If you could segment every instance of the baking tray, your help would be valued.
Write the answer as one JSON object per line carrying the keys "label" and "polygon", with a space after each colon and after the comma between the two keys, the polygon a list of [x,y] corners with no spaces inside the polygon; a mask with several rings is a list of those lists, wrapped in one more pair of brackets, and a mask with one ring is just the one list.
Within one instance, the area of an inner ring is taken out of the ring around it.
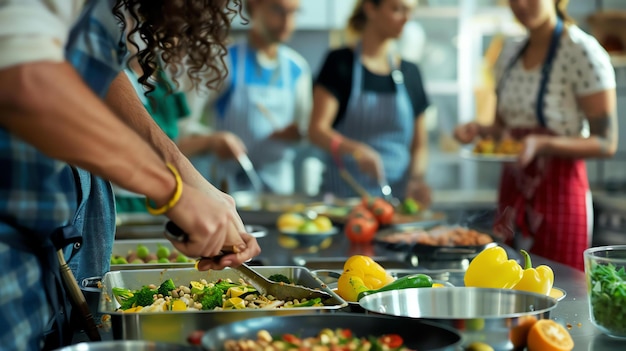
{"label": "baking tray", "polygon": [[[342,271],[347,258],[348,257],[319,257],[295,256],[293,259],[294,264],[305,267],[311,270],[337,270]],[[374,256],[372,259],[386,269],[399,269],[412,268],[411,263],[400,259],[382,256]]]}
{"label": "baking tray", "polygon": [[100,299],[99,313],[111,315],[110,325],[114,339],[159,341],[163,342],[186,343],[186,338],[191,332],[199,330],[206,330],[223,324],[256,317],[298,314],[313,314],[333,312],[346,307],[347,303],[318,279],[307,269],[303,267],[279,266],[255,267],[257,272],[267,277],[273,274],[283,274],[299,285],[320,289],[330,294],[333,297],[325,301],[325,306],[317,307],[290,309],[260,310],[246,310],[165,312],[147,313],[127,313],[114,311],[119,305],[112,296],[111,289],[115,287],[123,287],[131,289],[139,289],[144,285],[157,284],[171,277],[176,286],[186,284],[193,280],[205,279],[211,281],[230,278],[236,281],[240,276],[237,271],[228,268],[218,271],[214,270],[203,272],[192,269],[169,269],[133,270],[110,272],[106,273],[103,279],[103,292]]}
{"label": "baking tray", "polygon": [[[165,223],[168,221],[166,220],[157,224],[153,223],[143,225],[139,224],[124,224],[116,226],[116,231],[115,238],[119,240],[148,239],[161,239],[164,237]],[[245,225],[246,231],[255,237],[258,238],[266,236],[268,229],[261,225]],[[248,223],[252,221],[244,221]]]}
{"label": "baking tray", "polygon": [[[113,246],[112,251],[112,255],[117,256],[126,256],[129,251],[135,251],[139,244],[144,245],[148,248],[151,253],[155,253],[159,245],[165,246],[171,251],[175,249],[171,242],[165,239],[148,239],[134,240],[115,240]],[[195,261],[193,262],[177,263],[167,263],[125,264],[111,264],[110,271],[129,270],[157,269],[176,268],[191,268],[195,266]],[[246,263],[251,266],[263,266],[268,264],[264,261],[256,258]]]}

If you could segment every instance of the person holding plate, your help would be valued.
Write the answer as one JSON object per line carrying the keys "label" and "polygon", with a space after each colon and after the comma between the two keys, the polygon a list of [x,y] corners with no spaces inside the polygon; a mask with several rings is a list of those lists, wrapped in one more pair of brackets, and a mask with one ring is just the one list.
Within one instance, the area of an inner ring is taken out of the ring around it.
{"label": "person holding plate", "polygon": [[344,167],[371,195],[382,196],[381,185],[387,181],[393,190],[414,199],[427,206],[430,202],[430,190],[424,180],[427,163],[428,144],[424,113],[429,104],[418,66],[401,59],[392,51],[392,41],[399,38],[416,4],[416,0],[360,0],[349,21],[349,28],[360,35],[360,40],[355,47],[340,48],[329,53],[314,86],[314,101],[308,138],[316,145],[329,152],[321,190],[343,197],[356,195],[341,178],[340,168]]}
{"label": "person holding plate", "polygon": [[590,244],[592,216],[590,192],[584,159],[588,158],[611,157],[616,152],[618,141],[616,107],[615,75],[609,56],[596,40],[576,26],[566,13],[568,0],[509,0],[510,6],[516,18],[528,31],[528,38],[517,45],[505,46],[496,66],[498,104],[495,123],[490,126],[482,126],[474,122],[459,126],[455,130],[455,138],[463,143],[471,143],[479,136],[501,138],[504,132],[522,142],[523,146],[516,163],[504,165],[499,191],[498,208],[501,217],[512,213],[511,219],[524,236],[531,239],[531,253],[583,270],[583,252]]}

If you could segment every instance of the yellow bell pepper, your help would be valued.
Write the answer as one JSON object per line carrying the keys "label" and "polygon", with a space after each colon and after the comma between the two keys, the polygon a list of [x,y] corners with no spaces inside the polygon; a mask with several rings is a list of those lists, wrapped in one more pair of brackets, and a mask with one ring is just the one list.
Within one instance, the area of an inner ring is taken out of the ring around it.
{"label": "yellow bell pepper", "polygon": [[527,291],[547,295],[549,294],[552,288],[554,280],[554,274],[551,268],[545,265],[540,265],[533,269],[530,255],[525,250],[521,250],[521,252],[524,257],[525,265],[522,278],[512,289]]}
{"label": "yellow bell pepper", "polygon": [[358,296],[361,292],[369,290],[376,290],[395,280],[385,271],[385,269],[368,256],[356,255],[351,257],[345,262],[343,272],[338,281],[338,286],[337,293],[347,301],[354,302],[358,301]]}
{"label": "yellow bell pepper", "polygon": [[522,267],[514,260],[509,260],[506,251],[501,246],[494,246],[484,250],[475,257],[471,262],[465,274],[464,279],[465,286],[470,287],[495,288],[512,288],[522,279],[523,273]]}

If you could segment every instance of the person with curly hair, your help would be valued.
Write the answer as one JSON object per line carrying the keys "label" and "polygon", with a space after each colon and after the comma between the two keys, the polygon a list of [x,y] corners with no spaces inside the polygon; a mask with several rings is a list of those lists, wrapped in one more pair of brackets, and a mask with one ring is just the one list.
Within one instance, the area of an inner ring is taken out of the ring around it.
{"label": "person with curly hair", "polygon": [[290,37],[296,26],[295,19],[301,0],[246,0],[245,5],[246,13],[250,20],[250,29],[245,38],[229,47],[226,63],[230,73],[221,88],[208,94],[193,92],[187,96],[192,112],[191,119],[182,123],[181,133],[185,135],[196,134],[201,129],[195,127],[203,115],[211,116],[208,124],[213,133],[205,133],[206,149],[216,156],[210,161],[211,166],[221,170],[216,176],[221,179],[228,179],[228,191],[249,190],[252,185],[246,174],[236,162],[231,161],[244,154],[248,155],[269,192],[283,194],[292,194],[295,188],[295,175],[294,163],[297,143],[306,135],[312,104],[312,81],[309,65],[301,55],[284,44]]}
{"label": "person with curly hair", "polygon": [[126,57],[125,26],[132,17],[134,24],[127,33],[137,33],[142,43],[136,56],[143,72],[138,81],[152,89],[149,78],[156,70],[158,57],[174,74],[174,80],[184,76],[198,86],[201,75],[213,77],[206,83],[211,88],[222,80],[224,73],[217,68],[226,53],[224,42],[228,33],[229,21],[236,9],[227,6],[233,2],[221,0],[96,0],[92,1],[42,0],[7,0],[0,3],[0,167],[0,287],[0,340],[3,350],[29,350],[52,349],[71,342],[71,331],[68,327],[69,306],[59,272],[59,257],[65,255],[78,279],[90,275],[101,275],[108,270],[115,220],[110,181],[128,190],[144,195],[151,213],[165,215],[188,233],[188,240],[172,244],[189,257],[211,257],[227,250],[236,252],[223,256],[218,262],[208,259],[199,260],[198,269],[205,270],[236,266],[258,254],[260,249],[255,239],[247,234],[231,198],[211,185],[195,170],[170,139],[161,131],[142,105],[122,69]]}

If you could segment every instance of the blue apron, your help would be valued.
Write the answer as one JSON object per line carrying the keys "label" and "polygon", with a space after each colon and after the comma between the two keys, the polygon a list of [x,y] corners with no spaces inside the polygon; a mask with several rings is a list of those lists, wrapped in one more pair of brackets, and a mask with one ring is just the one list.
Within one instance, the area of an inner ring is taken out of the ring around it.
{"label": "blue apron", "polygon": [[[295,157],[294,144],[268,138],[277,128],[282,129],[294,122],[295,96],[290,64],[281,46],[278,50],[278,70],[280,80],[273,84],[265,85],[246,84],[246,67],[248,52],[248,46],[247,41],[237,44],[237,63],[233,62],[236,66],[234,89],[224,116],[216,118],[216,129],[234,133],[244,142],[248,151],[248,155],[263,181],[272,193],[289,194],[294,191],[294,172],[293,161]],[[229,181],[228,185],[230,191],[244,190],[251,189],[251,183],[246,177],[241,168],[235,161],[221,162],[220,170]],[[268,110],[277,124],[275,127],[262,112],[259,105]],[[254,64],[258,65],[255,59]]]}
{"label": "blue apron", "polygon": [[[353,73],[351,93],[344,118],[335,126],[335,130],[348,138],[366,143],[380,154],[387,180],[389,184],[396,193],[405,191],[407,186],[408,170],[411,159],[411,146],[414,134],[414,115],[409,95],[404,84],[402,74],[390,55],[389,60],[396,91],[388,93],[371,92],[363,90],[363,72],[364,68],[361,62],[361,49],[360,44],[354,51]],[[350,197],[358,195],[349,187],[341,177],[337,166],[333,161],[331,155],[327,155],[322,188],[324,192],[330,192],[340,197]],[[342,155],[343,164],[347,170],[372,196],[383,196],[378,180],[371,177],[361,172],[356,161],[349,155]]]}

